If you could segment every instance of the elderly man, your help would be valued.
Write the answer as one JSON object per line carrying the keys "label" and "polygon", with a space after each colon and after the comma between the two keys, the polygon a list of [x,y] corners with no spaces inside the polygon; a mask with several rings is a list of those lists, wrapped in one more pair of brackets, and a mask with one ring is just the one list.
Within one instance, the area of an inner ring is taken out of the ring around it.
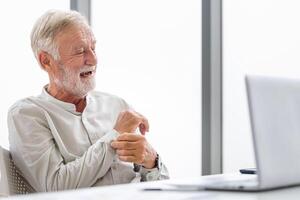
{"label": "elderly man", "polygon": [[[97,70],[97,59],[95,49],[96,42],[93,34],[84,17],[75,11],[63,12],[65,11],[49,11],[39,18],[32,31],[31,38],[31,45],[35,56],[42,69],[48,73],[50,83],[45,86],[39,96],[25,98],[15,103],[8,112],[8,119],[10,150],[16,164],[36,191],[50,191],[142,181],[159,180],[168,178],[168,173],[159,156],[148,142],[144,135],[149,130],[148,120],[140,114],[132,110],[124,100],[109,94],[92,91],[95,86],[95,74]],[[143,134],[136,134],[137,129]]]}

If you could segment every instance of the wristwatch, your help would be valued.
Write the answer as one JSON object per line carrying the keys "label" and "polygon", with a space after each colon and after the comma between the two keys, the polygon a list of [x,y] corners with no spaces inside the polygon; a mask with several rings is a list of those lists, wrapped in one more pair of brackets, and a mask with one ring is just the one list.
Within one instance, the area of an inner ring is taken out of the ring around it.
{"label": "wristwatch", "polygon": [[[159,154],[157,152],[154,165],[155,166],[151,169],[157,168],[159,170],[161,167]],[[139,172],[142,166],[143,165],[141,165],[134,163],[134,170],[133,168],[134,172]]]}
{"label": "wristwatch", "polygon": [[133,164],[134,166],[133,171],[135,172],[139,172],[141,168],[141,165],[135,163]]}
{"label": "wristwatch", "polygon": [[158,153],[157,152],[155,160],[155,164],[153,168],[161,169],[160,168],[160,158]]}

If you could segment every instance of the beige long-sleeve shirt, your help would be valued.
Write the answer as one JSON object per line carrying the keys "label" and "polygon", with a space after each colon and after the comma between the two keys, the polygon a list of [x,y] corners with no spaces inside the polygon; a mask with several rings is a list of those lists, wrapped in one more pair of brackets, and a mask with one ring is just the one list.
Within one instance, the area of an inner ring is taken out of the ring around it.
{"label": "beige long-sleeve shirt", "polygon": [[8,116],[9,139],[12,156],[15,162],[31,185],[38,191],[51,191],[103,185],[126,183],[143,180],[158,180],[168,178],[168,173],[166,168],[161,162],[158,168],[148,170],[142,167],[138,173],[133,171],[133,164],[122,162],[118,159],[115,150],[111,148],[110,144],[119,134],[113,129],[119,113],[123,110],[128,108],[127,102],[115,96],[99,92],[91,92],[86,96],[87,104],[85,109],[82,113],[76,112],[75,105],[58,100],[48,94],[44,87],[41,95],[24,99],[17,102],[9,109]]}

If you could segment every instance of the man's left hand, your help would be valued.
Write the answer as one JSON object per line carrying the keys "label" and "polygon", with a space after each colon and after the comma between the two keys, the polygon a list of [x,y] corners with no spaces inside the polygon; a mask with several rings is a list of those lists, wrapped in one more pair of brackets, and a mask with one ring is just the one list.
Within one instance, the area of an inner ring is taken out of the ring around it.
{"label": "man's left hand", "polygon": [[157,154],[156,152],[143,135],[139,135],[134,133],[122,133],[116,140],[111,143],[111,145],[116,151],[121,161],[130,162],[131,162],[142,165],[143,166],[150,169],[154,167],[155,165],[155,161]]}

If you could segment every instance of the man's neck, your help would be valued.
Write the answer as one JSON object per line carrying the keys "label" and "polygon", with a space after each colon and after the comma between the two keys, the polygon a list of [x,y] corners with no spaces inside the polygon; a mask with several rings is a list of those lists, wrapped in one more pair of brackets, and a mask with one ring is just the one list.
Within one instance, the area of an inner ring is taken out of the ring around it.
{"label": "man's neck", "polygon": [[46,89],[49,94],[55,98],[64,102],[66,102],[71,103],[75,105],[76,109],[77,112],[81,112],[82,113],[86,106],[86,96],[82,97],[78,97],[71,94],[64,90],[59,90],[55,88],[57,87],[51,87],[51,85],[48,85],[48,86]]}

